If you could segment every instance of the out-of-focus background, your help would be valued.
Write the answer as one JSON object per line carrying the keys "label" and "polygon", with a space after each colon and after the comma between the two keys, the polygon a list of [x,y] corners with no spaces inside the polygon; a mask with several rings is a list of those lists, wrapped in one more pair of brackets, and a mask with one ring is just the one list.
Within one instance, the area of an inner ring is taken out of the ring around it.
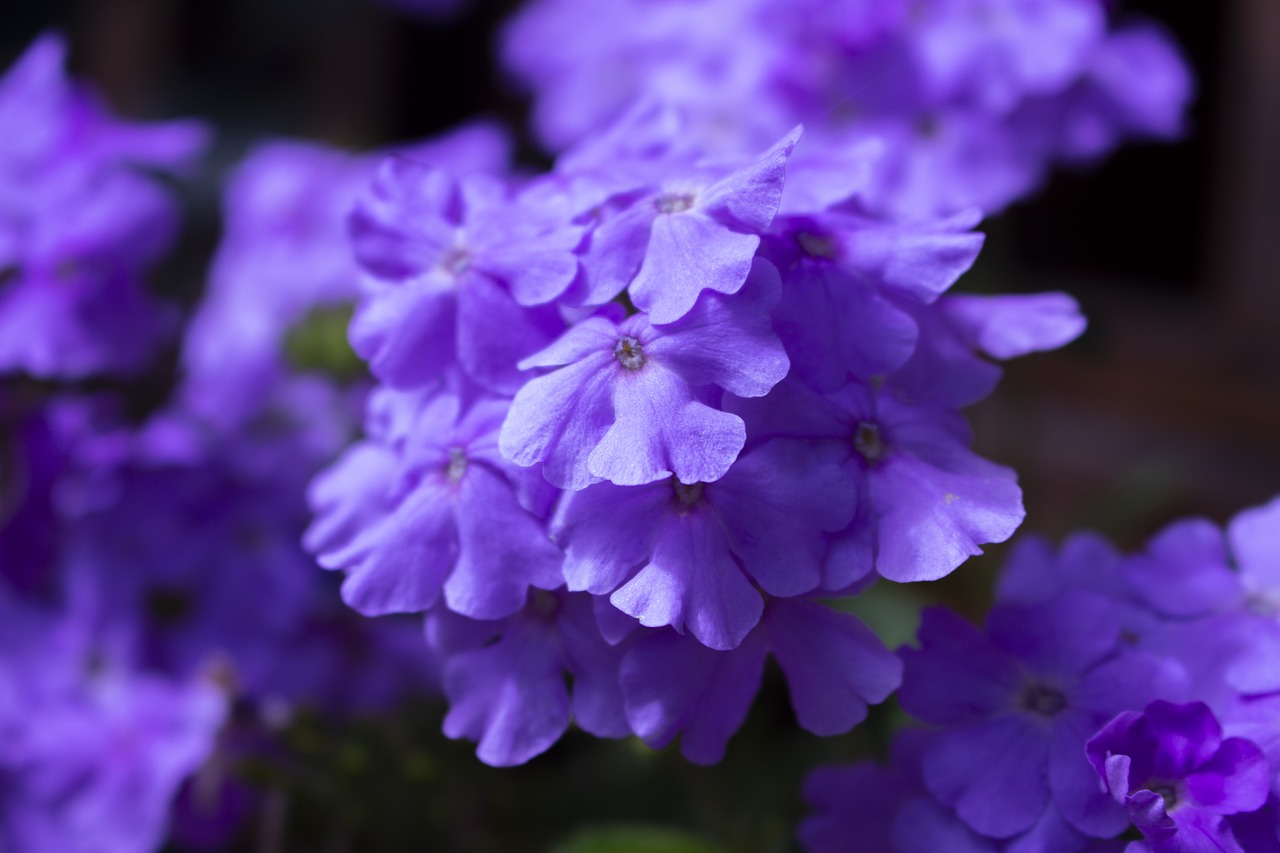
{"label": "out-of-focus background", "polygon": [[[965,288],[1021,292],[1062,289],[1077,297],[1092,325],[1083,338],[1063,351],[1017,361],[994,396],[971,411],[980,453],[1021,472],[1030,529],[1054,536],[1089,526],[1132,548],[1172,518],[1201,514],[1217,521],[1280,492],[1280,158],[1280,3],[1270,0],[1185,4],[1124,0],[1112,6],[1164,22],[1183,48],[1199,80],[1187,138],[1177,145],[1130,145],[1087,172],[1058,171],[1043,192],[984,224],[989,241]],[[427,136],[478,114],[503,118],[518,135],[520,159],[534,167],[547,161],[522,128],[528,105],[500,75],[490,47],[497,27],[518,1],[476,0],[451,18],[429,21],[375,0],[10,0],[0,11],[0,66],[8,66],[37,34],[53,26],[68,34],[73,73],[95,82],[118,113],[140,119],[199,116],[216,128],[216,144],[186,198],[190,216],[179,252],[157,278],[191,305],[218,237],[218,179],[254,142],[270,137],[300,137],[361,149]],[[750,850],[786,849],[799,807],[799,780],[818,761],[862,754],[894,712],[885,708],[848,737],[820,739],[795,730],[783,690],[764,693],[724,765],[706,769],[636,746],[572,736],[549,755],[521,769],[493,770],[475,762],[469,745],[448,742],[438,733],[441,710],[433,706],[333,731],[317,720],[296,723],[282,760],[259,767],[261,784],[283,792],[279,814],[248,829],[237,850],[542,850],[612,850],[579,833],[618,822],[701,828]],[[1003,549],[922,590],[896,589],[859,605],[869,620],[909,634],[911,614],[920,601],[945,599],[980,614]],[[699,850],[691,838],[653,836],[647,849]]]}

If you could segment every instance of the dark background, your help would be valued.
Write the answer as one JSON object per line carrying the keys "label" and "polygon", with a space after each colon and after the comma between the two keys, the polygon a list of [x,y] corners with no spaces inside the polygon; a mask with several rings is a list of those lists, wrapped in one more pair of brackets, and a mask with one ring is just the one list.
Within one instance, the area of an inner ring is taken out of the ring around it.
{"label": "dark background", "polygon": [[[1091,321],[1090,331],[1068,350],[1015,362],[996,396],[972,410],[980,452],[1021,472],[1030,529],[1057,536],[1080,526],[1094,527],[1132,548],[1173,517],[1202,514],[1219,521],[1280,491],[1280,133],[1280,2],[1265,0],[1188,4],[1135,0],[1115,4],[1119,14],[1156,16],[1173,32],[1194,67],[1199,86],[1186,140],[1174,146],[1134,145],[1087,171],[1059,172],[1038,196],[987,222],[988,244],[971,278],[974,288],[1020,292],[1063,289],[1078,297]],[[299,136],[362,149],[429,135],[478,114],[498,115],[521,133],[527,105],[502,80],[489,50],[493,33],[515,0],[477,0],[456,20],[429,23],[364,0],[44,0],[7,3],[0,13],[0,64],[7,66],[36,34],[52,25],[69,35],[74,72],[97,83],[117,112],[141,119],[199,116],[217,128],[217,143],[187,202],[192,216],[173,268],[176,290],[192,300],[217,237],[218,177],[253,142],[269,136]],[[254,819],[237,850],[539,850],[586,827],[620,821],[687,826],[728,850],[786,850],[800,809],[798,791],[805,771],[822,760],[871,753],[895,711],[878,708],[869,724],[842,738],[818,739],[795,729],[775,672],[769,685],[722,766],[706,770],[629,743],[601,743],[577,734],[527,767],[499,772],[477,764],[468,745],[447,743],[438,734],[441,708],[431,706],[382,721],[339,725],[303,720],[290,731],[281,755],[250,770],[280,805],[274,816]],[[943,598],[979,614],[1002,550],[998,547],[942,583],[890,590],[857,606],[890,637],[909,637],[918,604]],[[547,161],[523,136],[519,157],[532,166]]]}

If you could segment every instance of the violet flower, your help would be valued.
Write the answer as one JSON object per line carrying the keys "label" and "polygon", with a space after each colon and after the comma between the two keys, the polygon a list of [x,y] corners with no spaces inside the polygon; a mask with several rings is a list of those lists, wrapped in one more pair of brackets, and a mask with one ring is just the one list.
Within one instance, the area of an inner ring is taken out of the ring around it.
{"label": "violet flower", "polygon": [[1156,699],[1141,712],[1131,711],[1118,715],[1089,740],[1086,746],[1087,757],[1112,798],[1121,806],[1145,838],[1151,852],[1243,851],[1223,817],[1254,811],[1267,802],[1270,772],[1262,751],[1253,742],[1240,738],[1223,738],[1222,728],[1209,707],[1199,701],[1180,705]]}

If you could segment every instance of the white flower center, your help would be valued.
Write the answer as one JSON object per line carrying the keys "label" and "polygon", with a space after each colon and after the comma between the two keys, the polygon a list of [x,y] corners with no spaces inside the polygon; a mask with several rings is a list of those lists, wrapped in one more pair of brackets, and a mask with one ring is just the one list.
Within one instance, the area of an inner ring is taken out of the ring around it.
{"label": "white flower center", "polygon": [[689,193],[665,193],[655,198],[654,204],[659,213],[668,214],[681,213],[690,210],[694,203],[694,196]]}
{"label": "white flower center", "polygon": [[633,337],[620,337],[615,346],[614,352],[615,357],[622,366],[628,370],[637,371],[646,364],[642,346],[638,340]]}

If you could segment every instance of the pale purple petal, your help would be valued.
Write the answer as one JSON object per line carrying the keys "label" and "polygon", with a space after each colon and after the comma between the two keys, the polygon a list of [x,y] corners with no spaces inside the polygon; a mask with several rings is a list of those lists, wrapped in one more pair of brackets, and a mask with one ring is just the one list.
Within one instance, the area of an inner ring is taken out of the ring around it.
{"label": "pale purple petal", "polygon": [[656,329],[661,335],[648,345],[646,353],[677,371],[690,385],[716,385],[740,397],[757,397],[765,394],[786,376],[790,365],[784,349],[772,330],[770,311],[780,297],[781,283],[776,269],[768,261],[758,260],[750,268],[751,273],[740,293],[732,298],[710,293],[703,295],[689,313],[670,325]]}
{"label": "pale purple petal", "polygon": [[759,233],[768,228],[777,212],[782,196],[787,161],[803,133],[803,127],[796,127],[746,167],[735,172],[707,188],[698,196],[696,209],[734,228]]}
{"label": "pale purple petal", "polygon": [[352,348],[367,362],[375,376],[392,387],[403,388],[419,387],[440,376],[455,360],[455,331],[457,311],[457,296],[451,281],[441,278],[425,278],[380,288],[362,302],[355,313],[349,331]]}
{"label": "pale purple petal", "polygon": [[1228,525],[1228,536],[1232,550],[1246,584],[1252,589],[1260,591],[1280,590],[1280,499],[1276,499],[1267,504],[1246,510],[1236,515]]}
{"label": "pale purple petal", "polygon": [[445,599],[450,609],[475,619],[497,619],[513,614],[523,606],[529,586],[546,590],[558,588],[563,582],[561,567],[564,557],[547,535],[543,524],[520,506],[510,484],[483,465],[472,463],[462,478],[457,501],[458,561],[444,584]]}
{"label": "pale purple petal", "polygon": [[642,487],[621,487],[608,483],[600,483],[565,496],[554,525],[556,539],[565,545],[564,575],[570,591],[586,591],[598,596],[611,592],[624,582],[634,569],[644,564],[653,550],[655,538],[672,499],[671,486],[665,482]]}
{"label": "pale purple petal", "polygon": [[645,258],[628,290],[634,304],[649,315],[652,322],[659,324],[672,323],[687,314],[704,290],[728,294],[736,293],[747,279],[760,238],[754,234],[744,234],[729,230],[719,223],[696,212],[661,215],[654,221]]}
{"label": "pale purple petal", "polygon": [[553,307],[527,308],[520,306],[500,284],[482,275],[469,275],[460,280],[457,297],[457,338],[458,360],[470,376],[489,389],[502,393],[515,393],[527,379],[516,367],[521,360],[545,348],[566,328]]}
{"label": "pale purple petal", "polygon": [[942,304],[946,314],[967,341],[976,348],[996,358],[1007,359],[1022,356],[1032,352],[1056,349],[1074,340],[1082,334],[1087,324],[1075,299],[1063,293],[991,296],[963,295],[949,296]]}
{"label": "pale purple petal", "polygon": [[453,656],[445,666],[444,689],[451,707],[444,721],[444,733],[451,738],[478,740],[477,757],[490,766],[511,766],[521,764],[550,748],[567,729],[570,718],[570,700],[562,673],[556,639],[543,624],[514,624],[496,644]]}
{"label": "pale purple petal", "polygon": [[445,576],[457,558],[458,546],[452,494],[432,481],[425,481],[379,524],[366,529],[347,546],[326,556],[325,564],[348,572],[342,589],[343,601],[366,616],[426,610],[436,602]]}
{"label": "pale purple petal", "polygon": [[745,444],[745,425],[737,416],[711,408],[695,397],[682,377],[658,361],[637,370],[617,373],[613,381],[613,408],[615,420],[587,456],[587,468],[591,475],[622,485],[639,485],[674,475],[683,483],[710,482],[721,479]]}
{"label": "pale purple petal", "polygon": [[701,643],[712,649],[735,649],[759,621],[763,608],[762,599],[733,559],[714,520],[701,513],[691,513],[668,520],[658,537],[651,562],[609,598],[614,606],[636,618],[647,627],[673,626],[679,630],[687,630]]}
{"label": "pale purple petal", "polygon": [[530,466],[542,461],[545,478],[552,484],[565,489],[581,489],[600,478],[589,473],[583,447],[594,447],[608,430],[614,419],[612,401],[612,353],[598,353],[554,372],[528,381],[515,396],[499,437],[499,446],[504,456],[519,465]]}
{"label": "pale purple petal", "polygon": [[784,440],[770,442],[740,458],[719,481],[705,492],[707,501],[719,512],[730,546],[745,568],[766,593],[776,596],[794,596],[816,589],[821,579],[821,568],[827,548],[825,533],[844,529],[853,518],[857,496],[855,484],[841,468],[820,457],[809,445]]}

